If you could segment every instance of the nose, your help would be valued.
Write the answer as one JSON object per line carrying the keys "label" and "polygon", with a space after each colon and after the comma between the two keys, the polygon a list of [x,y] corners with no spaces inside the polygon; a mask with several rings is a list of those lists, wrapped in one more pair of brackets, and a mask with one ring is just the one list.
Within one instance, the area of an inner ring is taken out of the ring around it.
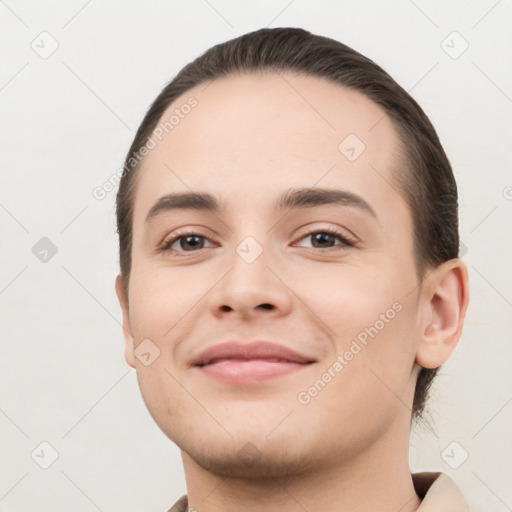
{"label": "nose", "polygon": [[283,316],[291,312],[293,293],[281,276],[282,272],[279,265],[268,258],[265,251],[253,261],[248,260],[236,252],[226,266],[226,271],[221,273],[225,275],[212,290],[209,301],[210,310],[214,316],[221,317],[228,315],[246,320],[264,315],[265,318]]}

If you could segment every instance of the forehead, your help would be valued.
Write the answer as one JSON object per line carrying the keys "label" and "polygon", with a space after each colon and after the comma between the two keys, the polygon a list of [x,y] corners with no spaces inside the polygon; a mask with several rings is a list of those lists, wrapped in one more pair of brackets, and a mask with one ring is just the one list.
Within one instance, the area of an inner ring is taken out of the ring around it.
{"label": "forehead", "polygon": [[[273,191],[299,186],[348,187],[354,193],[369,193],[377,196],[397,194],[393,187],[383,185],[392,181],[391,174],[399,159],[399,140],[391,123],[382,108],[361,93],[317,77],[304,76],[289,72],[231,75],[194,87],[170,105],[160,119],[160,139],[153,137],[156,145],[143,160],[136,193],[135,210],[149,210],[156,199],[169,192],[206,190],[224,198],[231,197],[239,205],[249,197],[269,197],[269,205],[273,198]],[[196,106],[180,110],[193,97]]]}

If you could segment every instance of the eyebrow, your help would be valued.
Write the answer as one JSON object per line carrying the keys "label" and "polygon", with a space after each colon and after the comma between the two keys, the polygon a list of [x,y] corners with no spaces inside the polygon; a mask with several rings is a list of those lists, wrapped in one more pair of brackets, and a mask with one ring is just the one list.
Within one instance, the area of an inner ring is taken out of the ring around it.
{"label": "eyebrow", "polygon": [[[324,188],[294,188],[288,190],[278,198],[274,206],[276,210],[296,209],[323,206],[334,206],[338,205],[358,208],[376,218],[376,214],[372,207],[359,195],[344,190]],[[152,207],[146,216],[146,223],[161,213],[180,210],[193,210],[219,213],[225,210],[225,204],[210,193],[199,192],[182,192],[167,194],[159,199]]]}

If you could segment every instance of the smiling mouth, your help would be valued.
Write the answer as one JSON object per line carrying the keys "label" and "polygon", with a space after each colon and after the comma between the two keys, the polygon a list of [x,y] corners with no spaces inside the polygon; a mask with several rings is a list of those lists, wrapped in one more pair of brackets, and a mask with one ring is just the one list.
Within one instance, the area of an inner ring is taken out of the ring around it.
{"label": "smiling mouth", "polygon": [[256,382],[287,375],[309,366],[314,361],[306,362],[296,362],[278,358],[256,358],[248,359],[226,358],[217,358],[206,364],[196,366],[206,375],[222,381],[241,384],[243,383]]}

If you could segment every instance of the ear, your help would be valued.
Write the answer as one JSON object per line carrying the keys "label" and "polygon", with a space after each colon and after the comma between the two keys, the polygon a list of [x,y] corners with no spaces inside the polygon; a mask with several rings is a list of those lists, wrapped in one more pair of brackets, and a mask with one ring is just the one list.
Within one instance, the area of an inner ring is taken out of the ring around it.
{"label": "ear", "polygon": [[123,320],[123,329],[125,345],[125,359],[128,365],[135,368],[134,347],[134,343],[131,325],[129,317],[129,312],[128,303],[124,288],[121,274],[118,274],[115,283],[115,289],[121,307]]}
{"label": "ear", "polygon": [[438,368],[447,361],[459,341],[462,331],[463,323],[469,300],[469,291],[467,267],[461,259],[457,258],[443,263],[429,274],[422,284],[420,312],[420,338],[416,356],[416,363],[425,368]]}

